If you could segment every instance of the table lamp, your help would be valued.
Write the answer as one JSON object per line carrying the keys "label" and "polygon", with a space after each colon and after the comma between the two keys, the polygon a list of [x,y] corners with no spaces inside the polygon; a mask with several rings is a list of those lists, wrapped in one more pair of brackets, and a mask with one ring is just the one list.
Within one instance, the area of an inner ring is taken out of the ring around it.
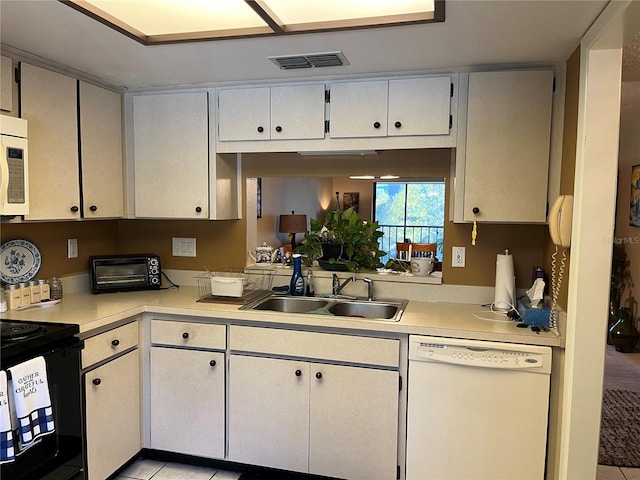
{"label": "table lamp", "polygon": [[305,214],[295,214],[293,210],[290,214],[284,214],[280,216],[279,233],[289,233],[291,239],[292,251],[293,252],[297,246],[295,237],[296,233],[302,233],[307,231],[307,219]]}

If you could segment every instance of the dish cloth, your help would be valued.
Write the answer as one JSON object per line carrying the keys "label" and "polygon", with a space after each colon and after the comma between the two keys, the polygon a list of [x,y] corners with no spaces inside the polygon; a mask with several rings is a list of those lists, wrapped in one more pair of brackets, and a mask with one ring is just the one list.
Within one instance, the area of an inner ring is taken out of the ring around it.
{"label": "dish cloth", "polygon": [[8,369],[11,377],[11,400],[18,422],[18,437],[20,449],[30,446],[36,439],[55,431],[47,377],[45,359],[40,356],[17,365]]}
{"label": "dish cloth", "polygon": [[331,313],[327,308],[321,307],[323,308],[319,308],[305,313],[311,314],[328,315],[333,315],[332,311]]}
{"label": "dish cloth", "polygon": [[9,405],[7,376],[5,371],[0,371],[0,464],[12,462],[15,460],[13,436],[11,425],[11,419]]}

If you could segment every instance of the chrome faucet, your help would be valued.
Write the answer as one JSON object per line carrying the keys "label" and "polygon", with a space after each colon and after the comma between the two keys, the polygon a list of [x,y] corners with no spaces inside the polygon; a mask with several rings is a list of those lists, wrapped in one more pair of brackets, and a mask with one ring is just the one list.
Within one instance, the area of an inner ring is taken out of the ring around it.
{"label": "chrome faucet", "polygon": [[372,301],[374,300],[373,293],[373,285],[374,283],[372,279],[368,277],[364,277],[363,280],[367,285],[367,299],[368,301]]}
{"label": "chrome faucet", "polygon": [[346,278],[346,279],[341,285],[338,276],[334,273],[332,276],[332,293],[334,296],[339,294],[339,292],[351,281],[355,283],[356,279],[355,275]]}

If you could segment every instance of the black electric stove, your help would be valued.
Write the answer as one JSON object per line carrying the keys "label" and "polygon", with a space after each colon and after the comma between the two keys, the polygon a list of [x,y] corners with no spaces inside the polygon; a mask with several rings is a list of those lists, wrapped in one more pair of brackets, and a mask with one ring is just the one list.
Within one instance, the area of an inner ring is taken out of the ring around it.
{"label": "black electric stove", "polygon": [[74,344],[80,341],[75,337],[79,332],[79,326],[75,324],[43,323],[6,319],[8,320],[0,320],[0,350],[3,369],[22,361],[41,355],[54,348]]}
{"label": "black electric stove", "polygon": [[12,462],[0,464],[0,479],[5,480],[78,480],[84,477],[82,412],[81,395],[81,350],[84,344],[77,336],[80,326],[73,324],[31,322],[7,319],[0,321],[0,347],[1,369],[10,373],[9,369],[13,366],[41,355],[45,360],[48,385],[55,427],[54,432],[40,438],[34,445],[22,450],[17,442],[18,431],[14,429],[14,449],[19,453]]}

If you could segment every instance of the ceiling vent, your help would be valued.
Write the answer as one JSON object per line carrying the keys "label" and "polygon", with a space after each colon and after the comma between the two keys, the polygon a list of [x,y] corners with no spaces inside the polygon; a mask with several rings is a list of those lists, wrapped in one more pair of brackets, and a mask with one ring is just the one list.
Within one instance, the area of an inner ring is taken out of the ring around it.
{"label": "ceiling vent", "polygon": [[349,64],[342,52],[332,52],[279,56],[267,57],[281,69],[284,70],[310,68],[331,67],[335,67]]}

